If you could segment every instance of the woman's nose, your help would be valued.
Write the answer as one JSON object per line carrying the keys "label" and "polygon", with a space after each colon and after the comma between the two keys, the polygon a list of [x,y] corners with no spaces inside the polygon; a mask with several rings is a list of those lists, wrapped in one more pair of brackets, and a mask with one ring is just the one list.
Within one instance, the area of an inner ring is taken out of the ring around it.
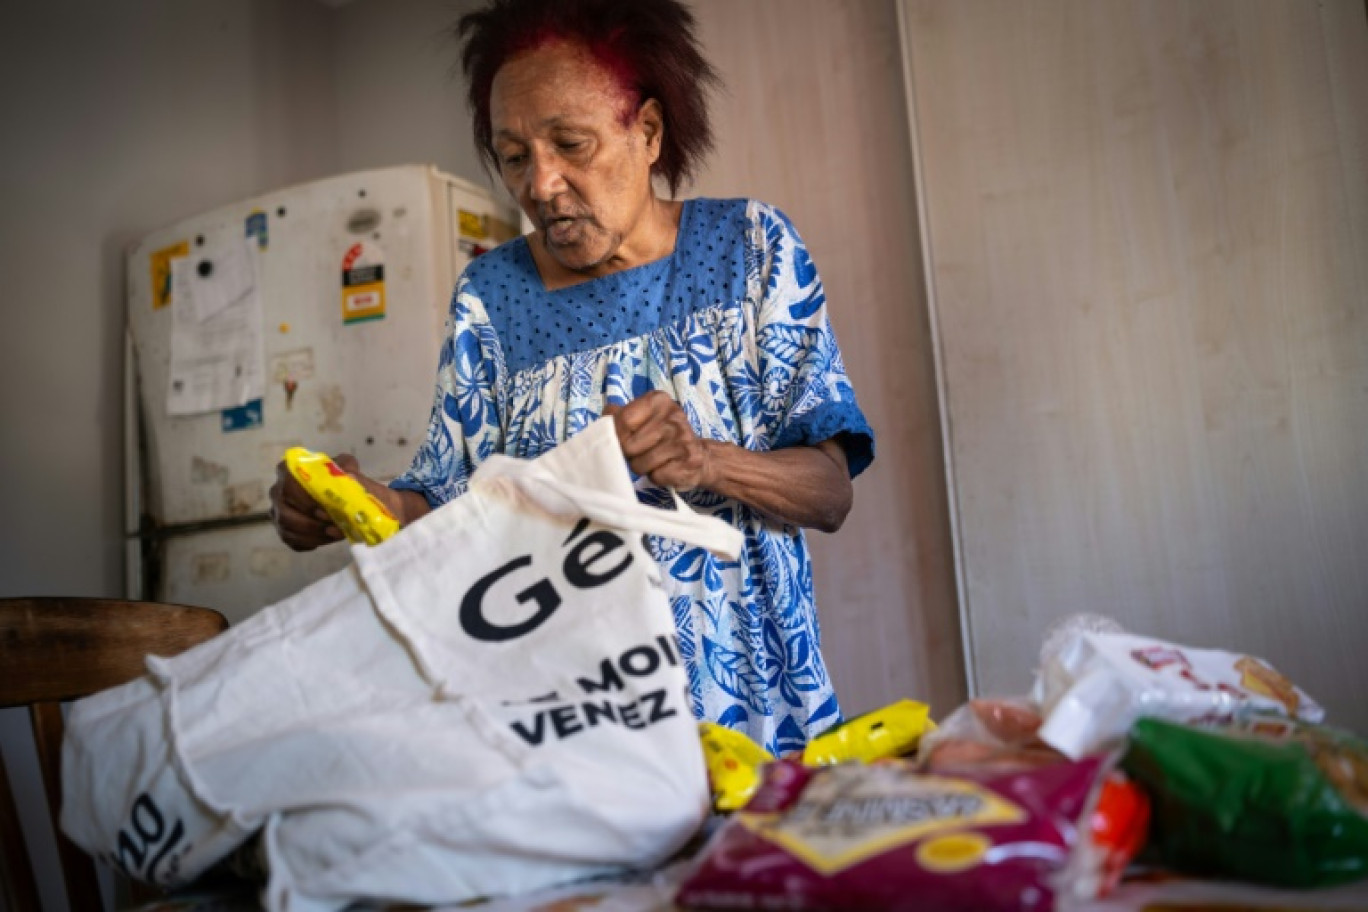
{"label": "woman's nose", "polygon": [[531,196],[536,201],[548,201],[565,189],[563,176],[553,157],[545,155],[531,155],[528,178]]}

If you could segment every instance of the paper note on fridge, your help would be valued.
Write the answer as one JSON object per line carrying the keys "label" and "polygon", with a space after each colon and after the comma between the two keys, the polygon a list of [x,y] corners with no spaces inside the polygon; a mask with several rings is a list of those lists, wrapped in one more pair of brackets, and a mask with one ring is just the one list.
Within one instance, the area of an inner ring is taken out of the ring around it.
{"label": "paper note on fridge", "polygon": [[205,319],[200,319],[201,309],[195,298],[205,287],[195,282],[198,259],[192,256],[172,261],[172,332],[166,411],[173,416],[190,415],[236,407],[263,395],[265,370],[262,329],[262,307],[255,280],[240,297],[220,307]]}
{"label": "paper note on fridge", "polygon": [[234,237],[231,242],[199,250],[187,258],[193,265],[189,270],[189,281],[192,287],[193,307],[200,322],[209,319],[239,301],[256,288],[255,264],[256,248],[250,241]]}

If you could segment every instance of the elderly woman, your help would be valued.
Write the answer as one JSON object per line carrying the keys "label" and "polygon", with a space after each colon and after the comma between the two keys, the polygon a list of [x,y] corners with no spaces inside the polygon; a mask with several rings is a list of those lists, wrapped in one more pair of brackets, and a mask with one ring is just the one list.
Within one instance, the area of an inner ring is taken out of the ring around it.
{"label": "elderly woman", "polygon": [[[822,284],[798,234],[783,212],[754,200],[673,199],[711,144],[705,94],[717,77],[699,52],[690,12],[676,0],[494,0],[458,22],[477,146],[536,229],[471,262],[455,289],[429,430],[408,471],[385,488],[357,474],[406,523],[462,494],[475,468],[493,452],[535,458],[605,414],[612,414],[642,500],[665,504],[673,487],[696,509],[718,516],[745,532],[746,547],[736,563],[661,538],[648,543],[668,582],[695,715],[740,729],[775,752],[791,750],[841,717],[822,656],[805,528],[839,529],[852,503],[851,480],[873,460],[873,435],[855,400],[827,316]],[[285,472],[272,493],[284,542],[302,550],[341,537]],[[672,196],[657,195],[656,178]]]}

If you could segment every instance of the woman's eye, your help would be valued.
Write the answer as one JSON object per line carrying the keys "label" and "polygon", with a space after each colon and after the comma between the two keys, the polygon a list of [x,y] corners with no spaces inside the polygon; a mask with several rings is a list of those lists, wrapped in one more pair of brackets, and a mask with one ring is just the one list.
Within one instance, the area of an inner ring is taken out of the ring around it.
{"label": "woman's eye", "polygon": [[519,153],[514,153],[501,156],[501,162],[504,167],[515,167],[520,165],[525,161],[526,155]]}

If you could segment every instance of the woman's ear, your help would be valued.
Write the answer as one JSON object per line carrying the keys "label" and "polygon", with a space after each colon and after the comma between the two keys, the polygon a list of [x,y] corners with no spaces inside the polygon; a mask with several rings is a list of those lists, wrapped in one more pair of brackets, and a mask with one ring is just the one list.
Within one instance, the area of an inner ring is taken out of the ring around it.
{"label": "woman's ear", "polygon": [[646,145],[646,149],[650,163],[654,164],[660,157],[663,134],[663,108],[655,98],[650,98],[643,102],[637,114],[637,123],[642,132]]}

